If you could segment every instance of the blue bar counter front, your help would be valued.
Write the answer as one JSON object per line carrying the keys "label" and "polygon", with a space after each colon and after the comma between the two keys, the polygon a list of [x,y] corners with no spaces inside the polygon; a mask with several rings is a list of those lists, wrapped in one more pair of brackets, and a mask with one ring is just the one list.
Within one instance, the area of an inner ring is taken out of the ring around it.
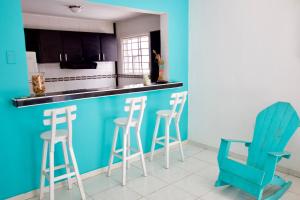
{"label": "blue bar counter front", "polygon": [[[111,147],[114,126],[113,119],[125,115],[124,108],[125,99],[129,97],[147,95],[147,104],[141,130],[142,145],[145,153],[150,151],[157,110],[168,109],[170,96],[174,92],[188,90],[188,0],[93,0],[94,3],[103,3],[118,6],[123,6],[143,10],[148,10],[159,13],[164,13],[168,15],[168,39],[169,55],[168,59],[170,80],[182,81],[183,86],[174,88],[135,93],[128,93],[120,95],[82,99],[74,101],[68,101],[52,104],[44,104],[20,108],[15,107],[10,100],[16,97],[28,96],[29,92],[25,49],[24,30],[22,19],[21,0],[4,0],[0,7],[0,25],[1,29],[0,46],[0,132],[1,136],[0,143],[0,199],[4,199],[36,190],[39,186],[42,152],[42,142],[40,138],[40,133],[47,130],[43,125],[43,113],[44,109],[56,108],[75,104],[78,108],[77,118],[74,122],[73,144],[81,175],[107,166]],[[188,104],[186,104],[181,120],[180,126],[183,140],[188,139]],[[61,152],[57,152],[57,164],[63,163],[63,158],[59,157]],[[163,134],[163,125],[159,134]],[[176,128],[172,127],[170,131],[174,132]]]}

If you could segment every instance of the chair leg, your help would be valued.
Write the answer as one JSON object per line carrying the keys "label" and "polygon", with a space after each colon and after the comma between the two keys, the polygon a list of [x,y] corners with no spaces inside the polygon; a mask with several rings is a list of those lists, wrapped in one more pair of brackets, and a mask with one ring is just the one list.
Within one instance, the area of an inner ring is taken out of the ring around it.
{"label": "chair leg", "polygon": [[54,200],[54,190],[55,190],[54,186],[55,188],[54,183],[54,152],[52,151],[50,151],[50,160],[49,164],[50,176],[49,180],[50,184],[50,200]]}
{"label": "chair leg", "polygon": [[71,159],[73,164],[74,170],[76,177],[77,181],[81,196],[82,199],[85,200],[86,198],[85,193],[83,187],[83,186],[77,164],[73,148],[69,143],[68,147],[69,145],[69,150]]}
{"label": "chair leg", "polygon": [[[64,161],[66,166],[66,170],[67,174],[70,174],[71,170],[70,169],[70,165],[68,155],[66,144],[65,140],[64,142],[63,140],[62,144],[64,157]],[[68,180],[68,188],[69,190],[72,189],[72,177],[68,177],[67,182]]]}
{"label": "chair leg", "polygon": [[47,159],[48,146],[48,142],[45,141],[43,144],[43,148],[42,165],[41,171],[40,186],[40,200],[44,198],[45,182],[45,177],[44,173],[46,169]]}
{"label": "chair leg", "polygon": [[128,140],[127,134],[130,134],[125,132],[123,135],[123,144],[122,159],[122,185],[125,186],[126,184],[126,174],[127,176],[126,172],[127,174],[126,168],[127,158],[126,153],[127,155],[127,138]]}
{"label": "chair leg", "polygon": [[116,125],[114,133],[112,146],[110,158],[109,163],[108,169],[107,176],[110,176],[111,174],[111,168],[113,163],[114,157],[114,152],[116,147],[118,135],[119,129],[118,125],[117,127]]}
{"label": "chair leg", "polygon": [[140,133],[137,129],[136,134],[136,136],[138,145],[138,149],[140,153],[141,157],[141,161],[144,174],[144,176],[147,176],[146,164],[145,163],[144,154],[141,141]]}
{"label": "chair leg", "polygon": [[269,196],[264,199],[267,200],[274,200],[281,199],[281,198],[286,192],[290,187],[292,183],[290,181],[286,181],[288,182],[282,183],[279,185],[277,185],[281,188],[279,189],[275,192]]}
{"label": "chair leg", "polygon": [[281,187],[285,185],[286,183],[286,181],[279,176],[278,175],[274,175],[272,180],[270,184],[273,185],[275,185]]}
{"label": "chair leg", "polygon": [[169,143],[169,130],[170,120],[171,119],[167,118],[165,120],[165,168],[168,169],[169,167],[169,148],[170,150]]}
{"label": "chair leg", "polygon": [[181,138],[180,130],[179,126],[179,122],[175,122],[177,137],[178,142],[179,140],[179,146],[181,155],[181,159],[183,163],[184,161],[184,156],[182,143]]}
{"label": "chair leg", "polygon": [[150,161],[154,160],[153,159],[154,153],[156,144],[156,140],[157,136],[160,123],[160,118],[161,117],[157,116],[155,127],[153,137],[151,149],[151,152]]}
{"label": "chair leg", "polygon": [[[257,196],[257,200],[262,200],[263,198],[263,190],[264,189],[260,190]],[[275,200],[275,199],[274,198],[274,200]]]}
{"label": "chair leg", "polygon": [[215,187],[219,187],[223,186],[228,185],[228,184],[219,179],[215,182]]}
{"label": "chair leg", "polygon": [[214,185],[215,187],[219,187],[224,186],[229,184],[225,182],[224,182],[221,177],[222,177],[222,171],[220,171],[218,177],[218,178]]}

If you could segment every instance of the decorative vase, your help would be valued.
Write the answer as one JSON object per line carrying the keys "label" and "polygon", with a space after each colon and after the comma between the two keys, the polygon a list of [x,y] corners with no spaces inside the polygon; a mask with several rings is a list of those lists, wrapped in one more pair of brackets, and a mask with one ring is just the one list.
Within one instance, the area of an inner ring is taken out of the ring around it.
{"label": "decorative vase", "polygon": [[159,74],[158,81],[165,81],[164,72],[165,74],[165,66],[163,65],[159,65]]}
{"label": "decorative vase", "polygon": [[148,75],[143,75],[143,82],[145,86],[150,86],[151,85],[151,81]]}
{"label": "decorative vase", "polygon": [[46,90],[45,86],[45,82],[44,75],[43,73],[37,73],[32,75],[32,87],[33,91],[36,96],[40,96],[44,95]]}

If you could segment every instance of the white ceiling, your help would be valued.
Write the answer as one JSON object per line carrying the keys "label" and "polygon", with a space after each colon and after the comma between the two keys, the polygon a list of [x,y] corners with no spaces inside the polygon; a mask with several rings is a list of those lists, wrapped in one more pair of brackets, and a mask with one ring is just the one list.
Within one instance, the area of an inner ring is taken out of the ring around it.
{"label": "white ceiling", "polygon": [[[92,19],[97,19],[113,21],[117,21],[126,19],[138,16],[144,14],[128,8],[116,7],[112,6],[94,3],[89,2],[86,0],[22,0],[22,8],[24,13],[29,13],[49,15],[67,17],[83,18]],[[72,13],[68,7],[70,5],[81,5],[83,8],[80,13]]]}

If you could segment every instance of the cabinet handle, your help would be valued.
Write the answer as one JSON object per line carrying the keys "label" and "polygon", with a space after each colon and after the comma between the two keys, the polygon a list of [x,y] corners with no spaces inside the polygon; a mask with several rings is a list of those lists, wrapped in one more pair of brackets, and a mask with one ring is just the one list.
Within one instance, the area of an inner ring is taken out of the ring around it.
{"label": "cabinet handle", "polygon": [[68,58],[67,54],[65,54],[65,60],[67,63]]}
{"label": "cabinet handle", "polygon": [[59,57],[60,62],[62,62],[62,56],[60,52]]}
{"label": "cabinet handle", "polygon": [[99,52],[98,59],[100,62],[101,60],[101,54]]}
{"label": "cabinet handle", "polygon": [[104,62],[106,59],[105,58],[105,54],[103,52],[103,58]]}

